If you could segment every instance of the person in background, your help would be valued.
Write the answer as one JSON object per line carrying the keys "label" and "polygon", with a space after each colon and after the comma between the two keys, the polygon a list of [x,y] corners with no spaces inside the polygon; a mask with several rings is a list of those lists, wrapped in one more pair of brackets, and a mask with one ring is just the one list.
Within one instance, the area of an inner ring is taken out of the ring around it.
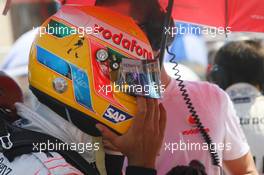
{"label": "person in background", "polygon": [[259,145],[264,145],[264,97],[262,93],[264,84],[264,48],[260,41],[250,40],[245,40],[247,41],[231,42],[222,47],[217,53],[215,57],[215,61],[212,69],[209,75],[211,81],[217,84],[227,92],[233,102],[241,124],[249,144],[259,173],[264,175],[264,149]]}
{"label": "person in background", "polygon": [[[200,117],[195,120],[189,111],[184,100],[179,82],[171,79],[167,74],[163,66],[161,74],[161,82],[166,88],[163,97],[160,101],[163,105],[167,114],[167,121],[164,140],[162,148],[156,162],[157,174],[164,175],[174,167],[178,165],[189,165],[193,162],[199,162],[204,165],[206,173],[210,175],[219,173],[223,164],[227,166],[231,173],[235,175],[242,174],[257,174],[253,159],[243,132],[240,126],[232,103],[226,94],[216,86],[209,83],[199,82],[184,82],[188,93]],[[132,4],[131,12],[126,15],[133,17],[144,30],[147,35],[154,50],[158,53],[160,48],[160,34],[163,30],[162,23],[164,19],[164,10],[162,10],[157,0],[150,0],[142,1],[139,7],[137,0],[129,0]],[[177,148],[177,144],[182,143],[186,145],[202,145],[206,143],[203,135],[209,135],[212,139],[213,143],[218,146],[215,151],[219,156],[211,155],[208,149],[196,148],[190,149],[183,149]],[[102,125],[104,129],[103,135],[107,149],[122,150],[115,141],[118,136]],[[203,123],[205,132],[200,133],[201,129],[197,124],[200,120]],[[216,158],[219,162],[219,166],[214,166],[211,161]],[[222,148],[220,145],[231,146],[231,149]]]}
{"label": "person in background", "polygon": [[[38,26],[46,20],[50,16],[55,13],[59,5],[56,1],[52,0],[41,1],[41,0],[32,3],[25,1],[19,1],[15,0],[11,1],[7,1],[4,15],[10,7],[11,19],[13,27],[12,31],[15,41],[10,50],[1,62],[0,66],[0,70],[3,71],[10,76],[15,79],[21,88],[24,94],[24,100],[27,104],[28,92],[28,65],[30,50],[32,43],[34,39],[38,33],[39,28],[34,26]],[[30,18],[34,13],[34,19]],[[23,13],[23,15],[20,14]]]}
{"label": "person in background", "polygon": [[28,80],[28,65],[30,49],[33,41],[38,32],[38,28],[29,31],[24,34],[15,42],[0,66],[0,70],[1,70],[16,80],[19,85],[22,89],[24,96],[25,100],[24,98],[25,103],[27,102],[28,94],[28,85],[29,87]]}

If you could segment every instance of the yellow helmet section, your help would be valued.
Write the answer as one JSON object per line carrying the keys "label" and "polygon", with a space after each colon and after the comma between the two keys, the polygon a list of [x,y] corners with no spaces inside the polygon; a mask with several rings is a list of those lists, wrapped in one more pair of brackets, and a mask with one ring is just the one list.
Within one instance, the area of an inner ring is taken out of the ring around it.
{"label": "yellow helmet section", "polygon": [[[60,11],[50,18],[41,26],[39,35],[36,38],[31,48],[29,68],[29,78],[30,86],[40,91],[65,105],[83,113],[86,117],[90,117],[106,125],[119,133],[124,133],[129,127],[137,109],[136,106],[135,97],[126,94],[121,92],[113,92],[114,85],[109,79],[109,74],[113,74],[107,63],[99,63],[96,57],[99,50],[108,50],[113,56],[117,55],[135,59],[153,59],[153,55],[151,47],[145,35],[132,19],[100,7],[78,7],[64,6]],[[71,119],[74,120],[74,115]]]}

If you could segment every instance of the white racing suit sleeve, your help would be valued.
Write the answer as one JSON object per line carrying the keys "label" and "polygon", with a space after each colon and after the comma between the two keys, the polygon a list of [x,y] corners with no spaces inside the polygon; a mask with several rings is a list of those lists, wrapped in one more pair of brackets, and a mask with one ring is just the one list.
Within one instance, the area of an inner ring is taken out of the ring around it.
{"label": "white racing suit sleeve", "polygon": [[23,155],[19,157],[16,158],[13,162],[9,162],[4,156],[3,154],[0,154],[0,172],[4,175],[23,175],[21,174],[28,175],[83,175],[81,172],[71,165],[65,161],[65,160],[61,155],[57,153],[52,152],[48,154],[42,153],[35,153]]}
{"label": "white racing suit sleeve", "polygon": [[223,93],[223,96],[222,100],[224,104],[222,107],[223,114],[225,118],[225,145],[226,145],[225,149],[223,153],[223,160],[234,160],[240,158],[245,155],[249,152],[249,146],[243,131],[239,123],[239,119],[235,111],[234,106],[227,94]]}

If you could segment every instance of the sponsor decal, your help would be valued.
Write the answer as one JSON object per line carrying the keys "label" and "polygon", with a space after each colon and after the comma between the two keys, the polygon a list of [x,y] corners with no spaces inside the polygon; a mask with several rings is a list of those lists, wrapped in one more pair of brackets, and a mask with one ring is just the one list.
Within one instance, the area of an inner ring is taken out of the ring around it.
{"label": "sponsor decal", "polygon": [[238,118],[240,119],[240,123],[242,126],[247,125],[257,125],[259,126],[264,125],[264,117],[245,117],[245,118],[243,117]]}
{"label": "sponsor decal", "polygon": [[[186,130],[181,133],[184,135],[193,135],[198,134],[200,133],[200,129],[197,127],[195,126],[197,125],[195,120],[193,116],[191,115],[187,117],[187,123],[194,128],[187,130]],[[209,132],[209,128],[205,128],[205,132]]]}
{"label": "sponsor decal", "polygon": [[121,50],[135,58],[143,60],[149,59],[153,60],[153,54],[151,46],[147,43],[144,42],[130,34],[120,30],[118,28],[111,25],[101,20],[99,20],[95,17],[88,14],[84,13],[80,10],[74,7],[66,6],[65,6],[60,9],[54,16],[65,21],[71,24],[75,27],[82,27],[87,28],[93,26],[94,32],[92,32],[92,36],[101,40]]}
{"label": "sponsor decal", "polygon": [[[200,129],[198,128],[191,128],[193,129],[183,131],[182,134],[185,135],[195,135],[200,133]],[[208,128],[203,129],[205,130],[205,132],[209,133],[210,131],[210,129]]]}
{"label": "sponsor decal", "polygon": [[10,175],[12,171],[13,170],[4,163],[4,159],[2,156],[0,159],[0,171],[1,175]]}
{"label": "sponsor decal", "polygon": [[191,125],[192,126],[196,126],[196,123],[194,117],[191,115],[187,117],[187,123]]}
{"label": "sponsor decal", "polygon": [[89,78],[86,72],[80,68],[70,63],[69,63],[62,58],[58,56],[39,46],[36,46],[37,52],[37,61],[50,69],[63,76],[71,80],[73,84],[74,95],[77,102],[77,103],[93,112],[94,112],[92,104],[89,80]]}
{"label": "sponsor decal", "polygon": [[251,98],[249,97],[245,97],[241,98],[235,98],[231,100],[236,104],[249,103],[251,103]]}
{"label": "sponsor decal", "polygon": [[131,37],[130,39],[121,32],[120,31],[116,33],[112,32],[112,30],[106,28],[98,25],[96,23],[94,28],[97,28],[98,34],[99,34],[103,37],[100,37],[107,42],[110,42],[110,44],[114,44],[118,46],[120,46],[127,51],[129,51],[137,55],[137,57],[147,59],[152,59],[153,57],[152,52],[146,48],[142,47],[139,42]]}
{"label": "sponsor decal", "polygon": [[116,124],[119,123],[126,121],[132,118],[132,116],[118,109],[111,105],[107,108],[107,109],[103,115],[104,118],[109,121]]}

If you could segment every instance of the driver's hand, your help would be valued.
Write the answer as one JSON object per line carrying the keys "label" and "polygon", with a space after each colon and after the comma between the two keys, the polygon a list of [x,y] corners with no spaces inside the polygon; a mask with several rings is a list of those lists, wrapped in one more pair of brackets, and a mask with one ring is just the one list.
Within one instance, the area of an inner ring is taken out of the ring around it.
{"label": "driver's hand", "polygon": [[101,124],[98,124],[97,127],[101,132],[104,140],[105,145],[109,148],[121,152],[128,157],[128,166],[136,166],[148,168],[155,168],[155,162],[156,158],[159,153],[163,141],[166,122],[166,112],[162,104],[158,105],[158,100],[154,99],[147,99],[143,97],[138,97],[137,99],[138,109],[137,116],[134,118],[133,123],[129,130],[121,136],[119,136],[110,130],[105,126]]}

